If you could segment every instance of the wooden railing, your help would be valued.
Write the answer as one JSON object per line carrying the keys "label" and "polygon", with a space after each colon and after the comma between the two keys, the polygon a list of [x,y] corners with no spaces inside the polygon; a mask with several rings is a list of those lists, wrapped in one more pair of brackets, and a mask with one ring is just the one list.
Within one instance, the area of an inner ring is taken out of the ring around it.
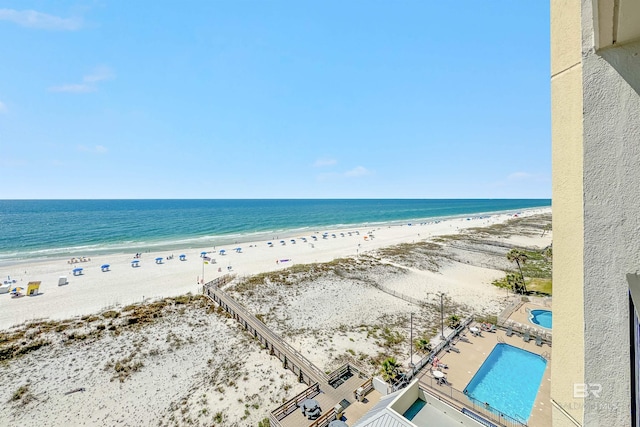
{"label": "wooden railing", "polygon": [[[225,292],[215,285],[215,282],[226,277],[222,277],[206,284],[203,288],[203,293],[219,305],[236,319],[249,332],[257,339],[277,357],[282,361],[284,367],[291,370],[298,375],[301,381],[310,384],[317,382],[326,382],[328,377],[325,373],[280,337],[272,331],[263,323]],[[225,279],[227,283],[232,279]]]}
{"label": "wooden railing", "polygon": [[[362,388],[363,390],[364,396],[365,396],[371,391],[374,389],[373,382],[373,378],[370,378],[364,382],[359,388]],[[355,390],[354,391],[354,395],[355,393],[357,389]]]}
{"label": "wooden railing", "polygon": [[[276,422],[281,420],[294,411],[298,408],[300,403],[307,399],[313,398],[320,393],[320,388],[317,382],[297,395],[274,410],[270,414],[270,419],[273,418]],[[271,426],[280,424],[272,424]]]}
{"label": "wooden railing", "polygon": [[331,422],[337,419],[337,415],[335,409],[333,408],[320,417],[308,426],[309,427],[324,427],[328,426]]}

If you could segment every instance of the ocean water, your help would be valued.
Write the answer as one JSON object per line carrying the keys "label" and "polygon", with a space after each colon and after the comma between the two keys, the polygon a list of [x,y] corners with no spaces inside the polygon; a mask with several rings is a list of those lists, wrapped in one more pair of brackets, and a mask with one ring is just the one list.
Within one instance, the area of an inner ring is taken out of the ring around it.
{"label": "ocean water", "polygon": [[0,200],[0,263],[14,262],[28,259],[94,255],[99,254],[200,247],[246,241],[263,238],[268,239],[294,232],[312,232],[349,226],[428,221],[450,217],[469,216],[501,212],[516,212],[522,209],[551,206],[551,199],[479,199],[395,200],[387,199],[319,200],[173,200]]}

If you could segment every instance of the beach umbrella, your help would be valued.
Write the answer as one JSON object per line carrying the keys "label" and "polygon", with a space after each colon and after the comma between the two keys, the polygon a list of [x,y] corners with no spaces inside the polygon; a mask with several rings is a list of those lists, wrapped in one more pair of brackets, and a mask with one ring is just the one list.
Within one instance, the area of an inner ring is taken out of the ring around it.
{"label": "beach umbrella", "polygon": [[14,288],[10,291],[13,293],[21,292],[24,289],[21,287],[17,287],[15,288]]}
{"label": "beach umbrella", "polygon": [[182,261],[186,260],[186,256],[185,254],[181,254],[180,256],[179,254],[179,259]]}
{"label": "beach umbrella", "polygon": [[77,268],[76,268],[72,270],[73,274],[74,275],[78,275],[82,274],[83,270],[83,268],[79,267]]}
{"label": "beach umbrella", "polygon": [[268,245],[271,246],[274,244],[271,242],[267,242]]}
{"label": "beach umbrella", "polygon": [[109,270],[110,266],[109,264],[104,264],[102,265],[101,266],[101,270],[104,272]]}
{"label": "beach umbrella", "polygon": [[139,266],[139,260],[132,260],[131,263],[132,267],[136,267]]}
{"label": "beach umbrella", "polygon": [[161,257],[157,257],[156,259],[155,257],[155,261],[157,264],[161,264],[163,260],[163,258]]}
{"label": "beach umbrella", "polygon": [[219,252],[220,255],[223,255],[227,252],[223,249],[221,249]]}
{"label": "beach umbrella", "polygon": [[207,253],[208,252],[204,251],[200,253],[201,257],[204,257]]}

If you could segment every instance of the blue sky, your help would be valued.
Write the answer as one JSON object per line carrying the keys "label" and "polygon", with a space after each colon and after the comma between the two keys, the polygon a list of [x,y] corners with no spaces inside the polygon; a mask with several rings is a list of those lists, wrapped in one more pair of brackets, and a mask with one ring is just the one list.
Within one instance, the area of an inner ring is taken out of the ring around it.
{"label": "blue sky", "polygon": [[81,198],[550,198],[551,191],[549,55],[549,1],[293,1],[34,1],[0,1],[0,165],[2,171],[0,199]]}

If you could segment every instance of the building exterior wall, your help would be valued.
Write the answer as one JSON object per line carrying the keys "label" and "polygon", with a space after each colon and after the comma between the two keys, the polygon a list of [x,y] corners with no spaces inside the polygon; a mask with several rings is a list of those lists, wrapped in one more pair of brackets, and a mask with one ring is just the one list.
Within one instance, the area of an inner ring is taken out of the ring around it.
{"label": "building exterior wall", "polygon": [[551,96],[552,118],[552,168],[553,232],[554,236],[553,249],[554,266],[553,270],[554,298],[553,306],[554,336],[551,363],[551,379],[552,418],[554,426],[574,426],[583,420],[583,399],[574,395],[574,384],[583,383],[584,374],[583,256],[584,241],[583,226],[583,155],[582,50],[581,13],[579,1],[551,0]]}
{"label": "building exterior wall", "polygon": [[391,409],[397,412],[400,416],[406,412],[418,399],[420,390],[419,389],[418,380],[414,380],[410,385],[406,387],[402,393],[390,404]]}
{"label": "building exterior wall", "polygon": [[593,0],[570,1],[551,0],[552,118],[554,270],[554,345],[552,355],[552,382],[553,426],[631,426],[630,400],[631,396],[629,312],[627,274],[640,271],[640,40],[625,40],[596,51],[597,41],[610,36],[606,31],[618,29],[617,23],[640,22],[640,16],[622,16],[611,26],[605,12],[619,3]]}
{"label": "building exterior wall", "polygon": [[[587,321],[584,328],[585,350],[585,384],[602,384],[602,392],[597,396],[591,393],[585,398],[584,426],[614,425],[619,426],[631,425],[629,406],[631,397],[628,284],[626,275],[640,270],[640,42],[607,48],[597,52],[586,43],[583,49],[584,150],[584,316]],[[582,40],[589,42],[588,35]]]}

